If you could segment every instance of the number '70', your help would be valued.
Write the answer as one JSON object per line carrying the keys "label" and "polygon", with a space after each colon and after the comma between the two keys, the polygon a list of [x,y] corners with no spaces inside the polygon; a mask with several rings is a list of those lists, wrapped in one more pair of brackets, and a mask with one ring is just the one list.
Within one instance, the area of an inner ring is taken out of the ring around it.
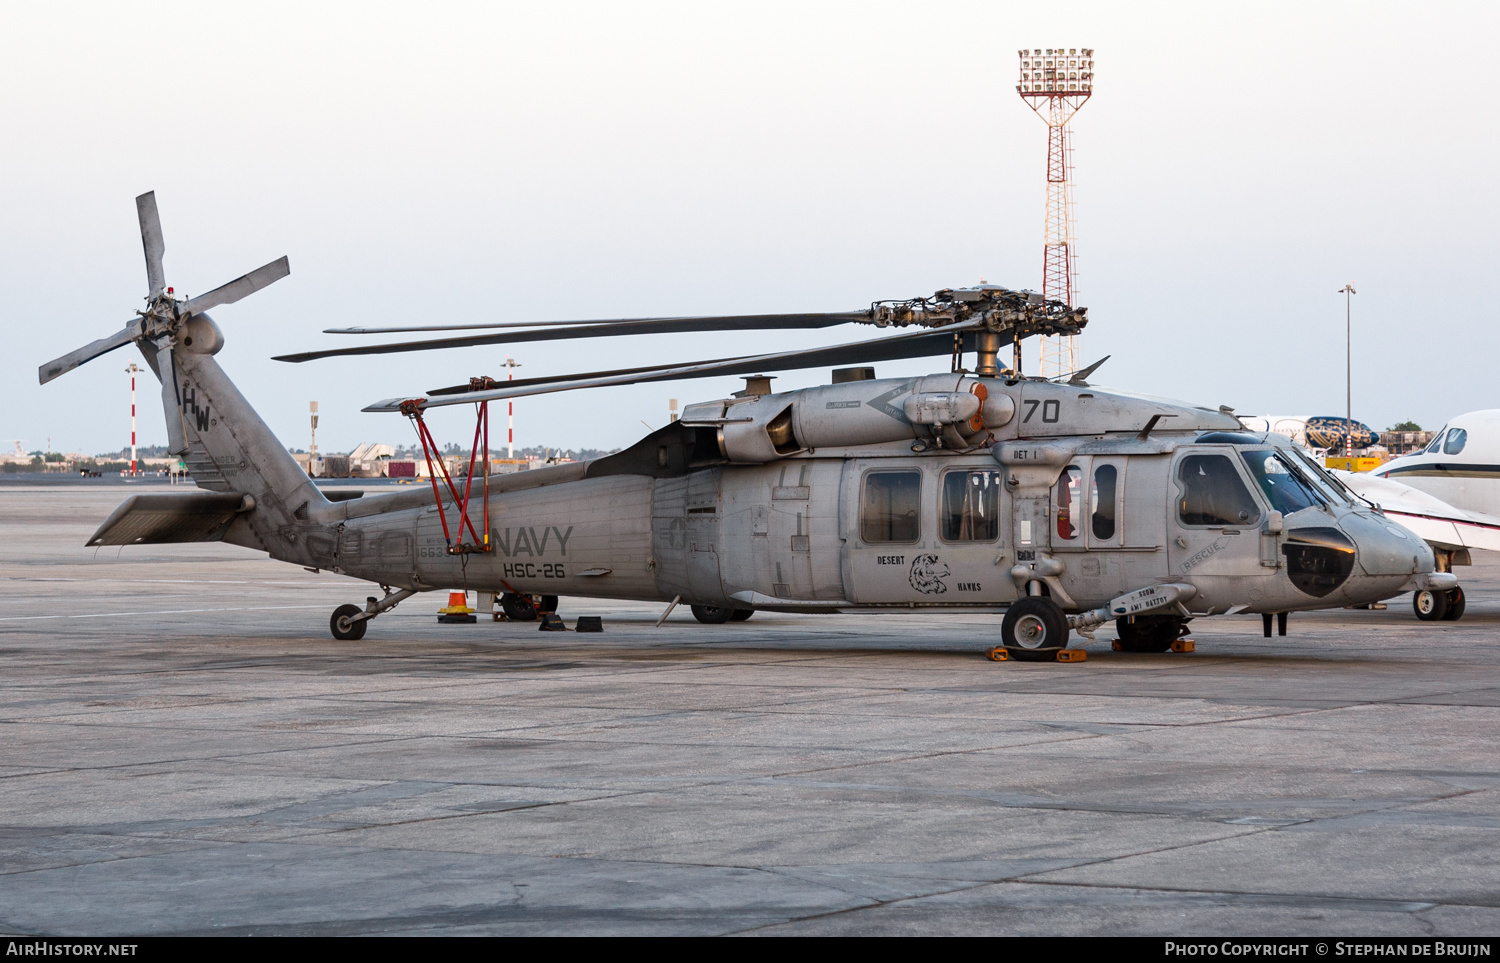
{"label": "number '70'", "polygon": [[1049,399],[1044,402],[1032,399],[1023,402],[1027,407],[1027,411],[1022,423],[1029,423],[1039,406],[1042,412],[1042,423],[1057,423],[1060,419],[1060,402],[1055,399]]}

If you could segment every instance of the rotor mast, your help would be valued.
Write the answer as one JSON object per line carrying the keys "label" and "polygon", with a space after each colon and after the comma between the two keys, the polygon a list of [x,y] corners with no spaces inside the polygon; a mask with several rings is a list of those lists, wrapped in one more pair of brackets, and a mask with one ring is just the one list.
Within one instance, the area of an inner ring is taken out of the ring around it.
{"label": "rotor mast", "polygon": [[[1043,296],[1073,305],[1077,296],[1072,203],[1072,171],[1069,121],[1092,94],[1093,48],[1039,48],[1019,51],[1020,67],[1019,96],[1048,124],[1047,202],[1044,229],[1044,257]],[[1040,338],[1040,374],[1044,379],[1078,370],[1077,335],[1066,334],[1057,336],[1045,335]]]}

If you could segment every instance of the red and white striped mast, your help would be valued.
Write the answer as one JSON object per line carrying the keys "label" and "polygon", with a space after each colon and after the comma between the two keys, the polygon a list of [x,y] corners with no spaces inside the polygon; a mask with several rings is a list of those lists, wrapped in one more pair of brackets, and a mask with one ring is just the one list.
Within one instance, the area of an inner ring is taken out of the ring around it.
{"label": "red and white striped mast", "polygon": [[130,475],[135,477],[139,474],[137,466],[137,420],[136,397],[136,374],[142,370],[133,361],[125,370],[130,374],[131,386],[131,437],[130,441],[131,455]]}
{"label": "red and white striped mast", "polygon": [[[508,413],[507,436],[507,460],[514,460],[513,439],[513,426],[514,402],[511,398],[507,403]],[[521,365],[511,357],[506,355],[505,365],[509,369],[507,381],[513,381],[514,373],[514,368]]]}

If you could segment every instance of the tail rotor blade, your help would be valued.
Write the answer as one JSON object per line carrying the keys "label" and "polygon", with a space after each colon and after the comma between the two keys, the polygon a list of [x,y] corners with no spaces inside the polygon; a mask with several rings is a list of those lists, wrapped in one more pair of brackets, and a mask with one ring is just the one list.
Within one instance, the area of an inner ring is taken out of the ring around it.
{"label": "tail rotor blade", "polygon": [[140,332],[139,322],[131,322],[122,330],[109,337],[97,340],[39,367],[39,384],[45,384],[93,359],[132,342]]}
{"label": "tail rotor blade", "polygon": [[153,191],[137,196],[136,201],[148,275],[149,297],[154,298],[161,294],[165,287],[164,272],[162,262],[164,251],[164,241]]}
{"label": "tail rotor blade", "polygon": [[224,285],[189,300],[184,306],[184,314],[198,314],[217,306],[234,303],[288,275],[290,271],[288,258],[284,256]]}

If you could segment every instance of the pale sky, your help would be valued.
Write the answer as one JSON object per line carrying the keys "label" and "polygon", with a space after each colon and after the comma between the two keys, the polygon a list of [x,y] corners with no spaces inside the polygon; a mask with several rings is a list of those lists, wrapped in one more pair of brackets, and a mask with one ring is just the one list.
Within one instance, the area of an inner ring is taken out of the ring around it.
{"label": "pale sky", "polygon": [[[1097,92],[1074,121],[1079,299],[1091,309],[1083,362],[1110,354],[1099,383],[1254,413],[1342,414],[1344,402],[1344,283],[1354,282],[1354,415],[1378,428],[1412,417],[1431,429],[1458,412],[1499,405],[1494,364],[1500,341],[1486,287],[1497,256],[1497,138],[1488,43],[1500,33],[1496,3],[1300,3],[1254,4],[1006,3],[33,4],[0,6],[0,165],[6,187],[0,254],[7,348],[0,356],[0,445],[99,452],[128,443],[128,363],[139,356],[126,348],[39,388],[38,365],[123,326],[147,291],[133,196],[155,189],[165,232],[167,283],[197,294],[285,253],[292,276],[214,315],[228,338],[219,361],[288,446],[307,446],[307,401],[320,401],[322,450],[414,437],[404,418],[358,411],[381,398],[502,373],[506,347],[284,365],[269,356],[337,343],[322,327],[854,309],[980,281],[1041,288],[1046,128],[1014,93],[1018,47],[1094,47]],[[667,401],[719,398],[742,382],[722,379],[551,395],[517,402],[517,444],[613,448],[667,421]],[[842,327],[822,332],[679,335],[514,346],[522,377],[855,340],[873,331]],[[142,401],[141,443],[164,441],[163,418],[149,374]],[[472,431],[472,415],[455,410],[432,418],[443,442]],[[880,377],[946,370],[945,359],[877,365]],[[823,383],[826,370],[783,373],[778,389]]]}

